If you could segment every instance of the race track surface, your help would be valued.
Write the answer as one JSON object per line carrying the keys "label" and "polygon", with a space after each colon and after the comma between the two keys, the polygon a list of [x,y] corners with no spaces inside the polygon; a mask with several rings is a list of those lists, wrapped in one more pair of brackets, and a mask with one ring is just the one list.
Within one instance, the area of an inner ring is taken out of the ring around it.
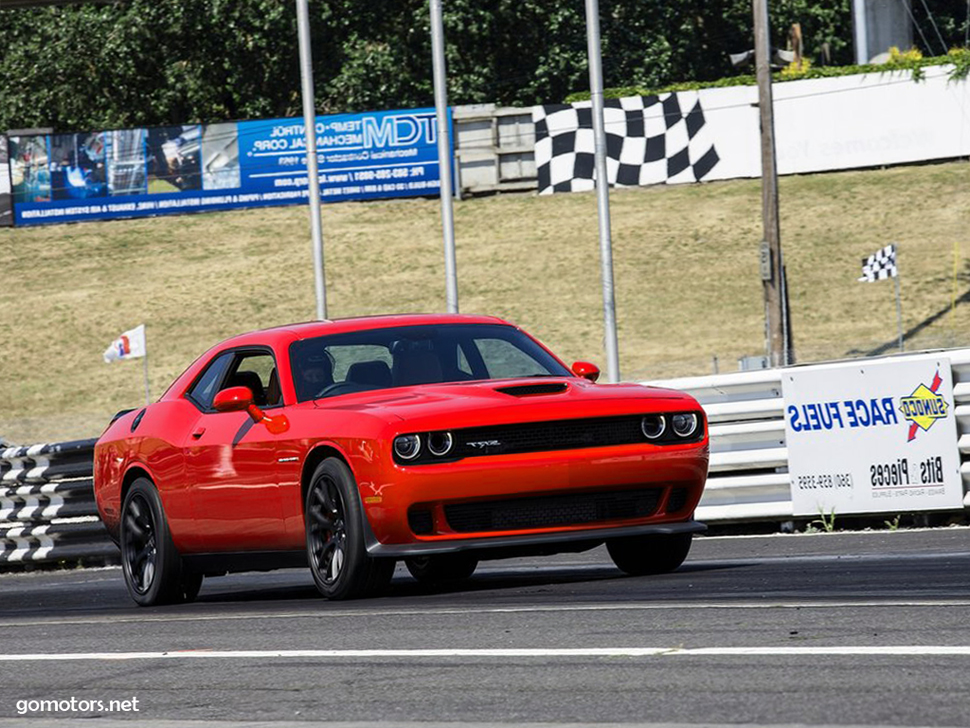
{"label": "race track surface", "polygon": [[970,633],[970,528],[937,530],[697,539],[689,560],[673,575],[633,578],[620,574],[602,547],[584,554],[484,563],[467,583],[445,591],[421,588],[400,565],[387,597],[335,604],[318,598],[308,572],[293,570],[208,579],[196,604],[154,609],[139,609],[127,597],[119,568],[0,575],[0,728],[86,725],[207,728],[235,726],[466,725],[532,724],[970,726]]}

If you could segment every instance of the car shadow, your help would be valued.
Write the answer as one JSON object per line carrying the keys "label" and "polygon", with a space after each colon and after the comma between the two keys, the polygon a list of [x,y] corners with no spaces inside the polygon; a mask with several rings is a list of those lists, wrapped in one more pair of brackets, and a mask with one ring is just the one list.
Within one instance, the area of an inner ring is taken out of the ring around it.
{"label": "car shadow", "polygon": [[[553,567],[538,565],[534,567],[517,566],[504,569],[493,562],[485,562],[476,573],[467,579],[452,583],[429,584],[416,581],[400,565],[387,590],[376,598],[335,603],[340,605],[372,604],[377,600],[384,602],[402,599],[454,594],[498,592],[597,583],[623,582],[633,579],[648,580],[659,585],[673,583],[685,575],[745,567],[750,564],[705,562],[693,563],[688,562],[672,573],[632,578],[611,564]],[[319,600],[324,603],[310,579],[309,573],[305,572],[308,583],[283,585],[269,587],[261,586],[249,587],[243,583],[221,590],[218,577],[207,580],[196,603],[201,604],[264,602],[281,602],[311,600]],[[241,580],[246,574],[235,575],[234,580]]]}

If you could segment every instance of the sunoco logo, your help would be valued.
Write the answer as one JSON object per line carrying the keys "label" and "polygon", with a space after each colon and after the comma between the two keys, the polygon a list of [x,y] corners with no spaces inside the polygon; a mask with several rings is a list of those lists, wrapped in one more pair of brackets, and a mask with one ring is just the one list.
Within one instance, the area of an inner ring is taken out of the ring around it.
{"label": "sunoco logo", "polygon": [[925,384],[920,384],[911,395],[901,398],[899,409],[905,420],[911,422],[908,437],[908,442],[914,440],[918,430],[928,431],[937,420],[946,418],[949,409],[949,405],[938,391],[942,381],[937,370],[932,383],[928,388]]}

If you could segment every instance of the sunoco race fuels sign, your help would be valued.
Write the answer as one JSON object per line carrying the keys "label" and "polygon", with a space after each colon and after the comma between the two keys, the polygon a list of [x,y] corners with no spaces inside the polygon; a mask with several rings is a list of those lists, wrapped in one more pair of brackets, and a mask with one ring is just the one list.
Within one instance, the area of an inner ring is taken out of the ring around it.
{"label": "sunoco race fuels sign", "polygon": [[816,515],[820,513],[886,513],[963,508],[963,495],[949,360],[937,357],[919,357],[886,362],[825,365],[787,370],[783,373],[786,435],[794,515]]}

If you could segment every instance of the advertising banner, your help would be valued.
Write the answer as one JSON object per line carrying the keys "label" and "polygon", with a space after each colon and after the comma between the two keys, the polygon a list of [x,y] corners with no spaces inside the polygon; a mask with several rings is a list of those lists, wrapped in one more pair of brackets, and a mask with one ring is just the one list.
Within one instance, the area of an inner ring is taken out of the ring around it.
{"label": "advertising banner", "polygon": [[794,515],[892,513],[963,508],[963,497],[950,361],[943,357],[922,356],[882,362],[863,362],[792,368],[782,373],[786,436]]}
{"label": "advertising banner", "polygon": [[[145,216],[300,203],[309,197],[303,120],[275,119],[200,125],[184,125],[45,136],[14,137],[10,138],[15,224],[24,225]],[[438,194],[440,185],[434,108],[317,117],[316,126],[321,195],[324,202]]]}
{"label": "advertising banner", "polygon": [[0,226],[9,226],[13,225],[11,186],[7,136],[0,135]]}

